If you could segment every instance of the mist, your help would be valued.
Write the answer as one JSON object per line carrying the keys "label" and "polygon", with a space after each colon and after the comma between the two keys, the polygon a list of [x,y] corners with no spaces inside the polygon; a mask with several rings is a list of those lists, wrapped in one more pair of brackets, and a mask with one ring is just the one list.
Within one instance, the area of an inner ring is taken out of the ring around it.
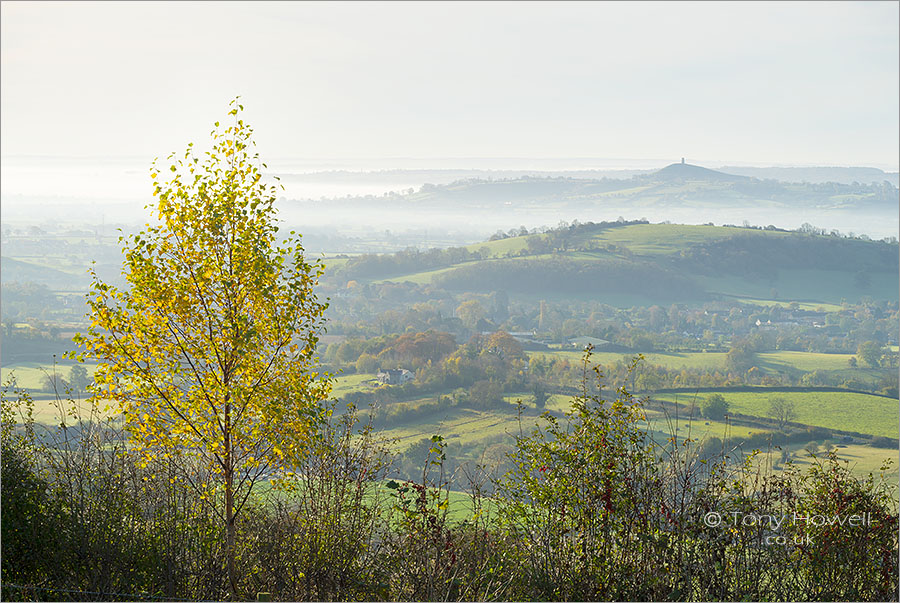
{"label": "mist", "polygon": [[[387,158],[350,160],[317,160],[285,159],[268,162],[267,178],[282,185],[277,205],[284,226],[306,233],[316,250],[325,253],[453,246],[480,242],[496,232],[523,227],[530,230],[574,221],[587,222],[644,219],[654,222],[770,225],[793,230],[806,223],[825,229],[880,239],[898,235],[898,205],[832,207],[808,206],[794,208],[754,202],[717,207],[716,202],[652,204],[642,200],[590,202],[548,198],[547,203],[510,201],[490,202],[473,193],[457,203],[425,204],[411,198],[423,188],[475,181],[493,183],[525,178],[569,178],[590,181],[621,181],[652,174],[667,163],[663,160],[567,158],[456,158],[434,159]],[[130,231],[151,219],[146,204],[151,203],[149,167],[152,161],[144,158],[81,159],[64,157],[17,157],[5,161],[0,198],[5,229],[38,226],[49,232],[64,227],[96,229],[123,226]],[[733,174],[749,173],[762,178],[773,176],[789,181],[805,180],[813,172],[822,180],[848,184],[857,180],[897,184],[897,173],[865,168],[727,166],[727,161],[711,161],[708,165],[719,166]]]}

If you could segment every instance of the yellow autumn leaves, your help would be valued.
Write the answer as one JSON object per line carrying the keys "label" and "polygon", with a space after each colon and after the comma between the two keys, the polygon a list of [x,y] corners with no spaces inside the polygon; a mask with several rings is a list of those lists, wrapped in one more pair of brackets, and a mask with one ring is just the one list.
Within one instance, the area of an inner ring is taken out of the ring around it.
{"label": "yellow autumn leaves", "polygon": [[[279,245],[274,204],[276,187],[265,184],[258,159],[248,151],[253,147],[250,128],[239,119],[240,105],[228,112],[233,123],[212,133],[212,148],[204,157],[194,157],[191,146],[181,160],[170,154],[169,181],[160,179],[164,168],[155,164],[151,172],[159,222],[124,240],[123,274],[128,285],[120,289],[102,282],[95,273],[89,302],[91,327],[75,340],[83,347],[79,357],[98,360],[97,381],[105,396],[118,402],[135,447],[149,457],[176,450],[227,479],[264,467],[286,474],[303,452],[319,417],[319,404],[330,395],[331,377],[314,372],[314,353],[324,322],[325,304],[317,300],[314,289],[323,267],[307,262],[298,240]],[[195,176],[185,181],[180,176],[186,166]]]}

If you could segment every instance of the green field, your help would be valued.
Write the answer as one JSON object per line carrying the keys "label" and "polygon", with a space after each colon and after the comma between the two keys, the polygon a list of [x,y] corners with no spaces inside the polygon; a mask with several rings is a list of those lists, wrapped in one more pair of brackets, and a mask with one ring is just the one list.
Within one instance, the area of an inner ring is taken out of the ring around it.
{"label": "green field", "polygon": [[[646,363],[664,366],[671,369],[688,368],[711,369],[725,369],[726,354],[710,352],[688,352],[684,353],[643,353]],[[531,357],[543,356],[553,358],[564,358],[574,363],[581,363],[584,352],[573,350],[532,351],[526,352]],[[630,361],[632,355],[620,353],[602,352],[592,352],[591,363],[605,365],[614,364],[620,361]]]}
{"label": "green field", "polygon": [[[795,422],[813,426],[897,438],[900,413],[897,400],[866,394],[838,392],[774,392],[770,393],[720,391],[733,411],[742,414],[766,418],[771,398],[780,397],[794,404],[796,415]],[[711,395],[707,393],[694,394],[653,394],[653,399],[689,404]]]}
{"label": "green field", "polygon": [[[74,423],[81,417],[88,418],[91,412],[91,405],[85,400],[80,398],[73,401],[66,400],[58,401],[55,397],[47,395],[34,396],[33,418],[35,422],[47,426],[58,426],[63,413],[67,414],[67,423]],[[105,405],[97,409],[101,416],[111,416],[116,415],[118,411]]]}
{"label": "green field", "polygon": [[748,298],[762,304],[768,304],[777,301],[793,300],[817,307],[823,304],[840,305],[842,301],[855,302],[866,295],[884,299],[897,299],[900,286],[900,274],[883,272],[871,273],[871,285],[863,290],[854,282],[856,274],[846,271],[802,269],[781,269],[773,280],[763,279],[751,280],[736,276],[722,275],[711,277],[696,277],[704,289],[710,292],[737,298]]}
{"label": "green field", "polygon": [[[896,489],[898,474],[898,456],[896,451],[854,444],[834,448],[839,459],[847,462],[849,469],[856,475],[861,477],[871,474],[875,476],[881,475],[883,466],[888,463],[888,468],[883,472],[885,480]],[[805,450],[805,444],[796,444],[779,447],[789,450],[792,455],[791,463],[803,472],[818,461]],[[758,465],[784,469],[780,462],[781,450],[760,452],[757,461]],[[821,445],[816,457],[824,457],[825,449]]]}
{"label": "green field", "polygon": [[[769,368],[781,371],[791,369],[807,372],[818,370],[849,370],[849,358],[855,358],[854,354],[832,354],[789,351],[780,351],[776,352],[765,352],[757,354],[761,368]],[[862,374],[871,372],[866,369],[860,368],[853,371]]]}
{"label": "green field", "polygon": [[[512,255],[513,261],[532,261],[550,258],[578,262],[600,262],[612,258],[619,262],[657,263],[665,267],[669,261],[665,256],[675,256],[695,245],[738,237],[758,237],[779,238],[796,236],[792,233],[739,228],[690,225],[658,224],[639,224],[585,232],[568,241],[569,252],[519,256],[520,251],[527,250],[527,240],[531,235],[478,243],[467,246],[468,251],[485,253],[485,259],[468,261],[450,266],[377,279],[372,282],[409,282],[429,285],[435,278],[464,266],[475,266]],[[777,264],[770,267],[773,274],[768,278],[751,278],[741,275],[704,276],[691,273],[691,277],[701,289],[713,297],[723,297],[758,306],[787,305],[794,300],[802,309],[836,311],[842,302],[856,302],[864,296],[893,300],[898,298],[897,292],[900,287],[900,277],[895,271],[876,267],[868,271],[869,283],[863,288],[856,282],[859,275],[852,270],[779,269]],[[593,295],[591,299],[619,307],[667,303],[668,299],[646,299],[641,296],[619,300],[614,295],[608,299]],[[577,251],[578,247],[599,248],[594,251]]]}
{"label": "green field", "polygon": [[371,283],[396,282],[412,282],[418,284],[430,284],[435,276],[457,269],[459,267],[480,262],[480,259],[475,261],[465,262],[442,268],[414,273],[405,275],[389,277],[378,279],[373,279]]}
{"label": "green field", "polygon": [[[14,376],[18,386],[32,390],[39,390],[43,388],[43,379],[46,375],[55,373],[68,380],[72,364],[58,364],[54,368],[53,364],[33,362],[18,362],[0,368],[0,382],[5,383],[9,377]],[[82,363],[90,376],[96,370],[97,364],[93,363]]]}
{"label": "green field", "polygon": [[783,236],[788,233],[768,232],[744,229],[691,225],[655,224],[640,224],[604,230],[584,238],[580,242],[590,240],[603,244],[609,243],[626,248],[637,255],[664,255],[677,253],[690,245],[728,238],[741,234],[751,233],[751,236]]}
{"label": "green field", "polygon": [[336,378],[332,392],[333,397],[339,397],[347,393],[358,391],[370,391],[372,388],[365,383],[366,381],[375,380],[375,374],[351,374],[349,375],[341,375]]}
{"label": "green field", "polygon": [[[446,412],[439,412],[429,417],[386,429],[380,431],[386,437],[397,440],[396,449],[402,450],[422,438],[440,434],[447,443],[471,444],[489,438],[502,437],[508,434],[517,433],[519,429],[517,415],[513,412],[494,412],[468,409],[448,408]],[[528,430],[536,418],[523,418],[523,427]]]}
{"label": "green field", "polygon": [[329,275],[336,271],[342,267],[348,262],[350,258],[333,258],[324,257],[322,260],[323,265],[324,263],[326,275]]}
{"label": "green field", "polygon": [[[830,371],[839,371],[842,378],[855,378],[866,381],[880,378],[884,371],[864,367],[850,368],[848,363],[851,358],[855,358],[855,354],[832,354],[790,351],[758,352],[756,365],[765,373],[803,373],[817,370]],[[686,352],[684,353],[643,353],[645,360],[648,364],[664,366],[668,369],[679,369],[684,368],[710,370],[725,370],[727,353],[719,352]],[[574,363],[580,363],[583,357],[583,352],[572,350],[528,351],[529,357],[564,358]],[[620,361],[628,362],[633,355],[628,354],[604,352],[592,352],[591,363],[605,365],[614,364]]]}
{"label": "green field", "polygon": [[747,437],[754,433],[766,432],[765,429],[735,425],[722,421],[706,420],[698,416],[692,417],[676,417],[672,412],[664,413],[658,411],[647,412],[650,427],[654,433],[664,437],[675,436],[679,438],[689,438],[699,442],[712,437],[724,438],[737,437]]}
{"label": "green field", "polygon": [[798,309],[808,311],[835,312],[842,310],[842,306],[835,304],[819,302],[802,302],[780,301],[765,299],[755,299],[747,297],[737,297],[725,295],[724,297],[730,297],[736,302],[768,308],[769,307],[778,306],[784,308],[788,308],[793,303],[797,304]]}
{"label": "green field", "polygon": [[523,249],[527,248],[527,237],[512,237],[510,238],[478,243],[466,246],[466,248],[469,252],[477,252],[485,248],[489,250],[492,257],[496,258],[503,257],[509,252],[517,253]]}

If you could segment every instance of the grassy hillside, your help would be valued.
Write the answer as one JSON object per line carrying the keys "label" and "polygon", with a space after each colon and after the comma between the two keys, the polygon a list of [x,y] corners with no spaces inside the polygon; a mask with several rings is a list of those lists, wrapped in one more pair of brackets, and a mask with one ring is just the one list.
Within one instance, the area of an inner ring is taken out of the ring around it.
{"label": "grassy hillside", "polygon": [[[864,394],[839,392],[774,392],[770,395],[757,392],[733,392],[722,390],[722,394],[734,412],[766,418],[771,398],[779,397],[793,403],[796,414],[795,422],[821,427],[894,438],[898,438],[898,412],[897,401],[889,398]],[[652,399],[690,404],[711,394],[703,393],[695,396],[688,394],[655,394]]]}
{"label": "grassy hillside", "polygon": [[692,245],[727,239],[740,235],[771,237],[789,236],[789,233],[774,231],[761,231],[713,226],[666,224],[637,224],[595,232],[587,232],[575,239],[575,245],[590,242],[601,244],[612,244],[624,247],[638,255],[663,255],[676,254]]}
{"label": "grassy hillside", "polygon": [[[31,390],[38,390],[42,388],[44,377],[55,373],[64,379],[68,379],[73,365],[69,363],[58,364],[54,367],[52,363],[29,362],[18,362],[1,367],[0,372],[0,382],[5,383],[10,377],[14,376],[18,386]],[[91,363],[81,363],[90,376],[96,370],[97,364]]]}
{"label": "grassy hillside", "polygon": [[458,250],[402,253],[391,256],[364,256],[348,260],[336,273],[337,277],[375,282],[387,281],[432,284],[451,290],[486,291],[501,289],[520,294],[551,294],[613,296],[638,296],[648,303],[680,300],[725,298],[745,300],[758,304],[801,302],[811,310],[871,297],[896,301],[900,287],[897,244],[804,233],[731,227],[639,223],[629,224],[602,223],[578,225],[541,234],[512,237],[475,244]]}

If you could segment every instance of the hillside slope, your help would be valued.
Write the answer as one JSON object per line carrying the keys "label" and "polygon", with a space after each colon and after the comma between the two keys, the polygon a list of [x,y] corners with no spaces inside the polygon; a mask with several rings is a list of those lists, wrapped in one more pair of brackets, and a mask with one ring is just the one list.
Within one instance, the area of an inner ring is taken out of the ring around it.
{"label": "hillside slope", "polygon": [[489,291],[502,289],[515,294],[625,294],[643,296],[652,301],[703,299],[725,296],[770,300],[833,303],[857,300],[866,295],[895,301],[898,297],[898,244],[796,232],[729,227],[636,223],[578,224],[540,234],[506,238],[448,250],[409,250],[391,255],[366,255],[351,259],[333,274],[343,280],[414,282],[460,291]]}

